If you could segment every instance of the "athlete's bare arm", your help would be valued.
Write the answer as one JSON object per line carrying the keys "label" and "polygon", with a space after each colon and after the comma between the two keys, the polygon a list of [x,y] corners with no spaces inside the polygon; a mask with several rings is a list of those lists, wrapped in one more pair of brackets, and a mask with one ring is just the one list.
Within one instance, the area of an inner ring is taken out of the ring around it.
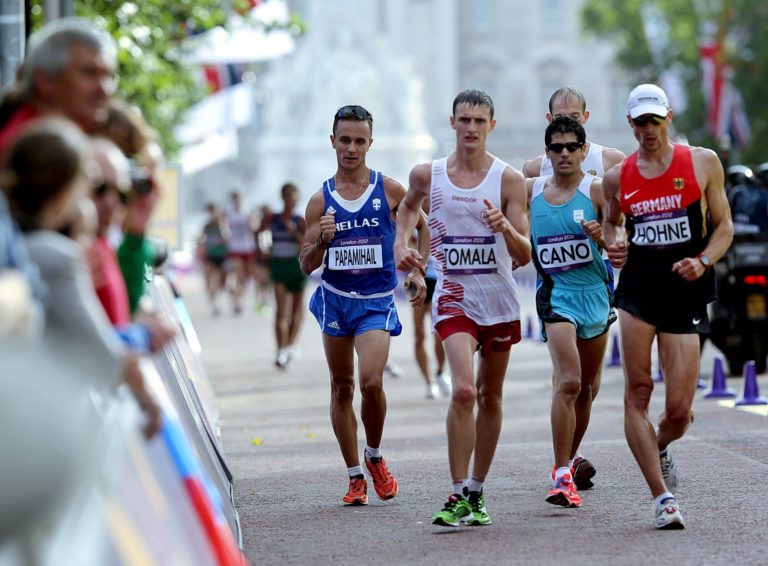
{"label": "athlete's bare arm", "polygon": [[604,240],[608,257],[612,266],[618,268],[622,267],[626,261],[627,251],[627,239],[619,200],[620,196],[620,187],[621,165],[617,164],[605,173],[602,183],[602,187],[605,204],[605,213],[602,224]]}
{"label": "athlete's bare arm", "polygon": [[400,268],[397,256],[397,235],[399,231],[399,218],[406,207],[405,202],[407,192],[403,185],[397,181],[385,176],[384,181],[384,186],[391,210],[395,218],[397,229],[395,244],[395,262],[399,269],[410,270],[404,284],[406,289],[415,284],[416,292],[410,299],[412,306],[417,307],[421,306],[426,296],[426,284],[424,280],[426,259],[429,254],[429,237],[427,227],[426,216],[419,208],[413,228],[417,229],[417,241],[418,251],[410,248],[411,252],[415,252],[414,257],[416,264],[409,267]]}
{"label": "athlete's bare arm", "polygon": [[308,275],[322,264],[325,252],[325,248],[319,245],[326,246],[332,240],[335,233],[335,219],[333,214],[325,214],[324,207],[324,196],[322,191],[318,191],[311,197],[306,209],[305,216],[307,228],[304,237],[300,257],[301,270]]}
{"label": "athlete's bare arm", "polygon": [[527,191],[524,177],[521,172],[506,166],[501,179],[501,208],[504,212],[493,206],[489,200],[483,199],[488,209],[486,216],[486,223],[493,232],[502,232],[506,245],[515,265],[522,266],[530,262],[532,250],[530,240]]}
{"label": "athlete's bare arm", "polygon": [[[696,177],[702,192],[703,210],[708,209],[714,230],[707,245],[701,254],[708,256],[714,265],[725,253],[733,240],[733,227],[730,210],[724,190],[724,173],[719,159],[713,151],[705,148],[692,147],[692,156]],[[673,270],[686,280],[691,281],[699,278],[705,273],[706,268],[698,258],[683,258],[673,265]]]}
{"label": "athlete's bare arm", "polygon": [[525,162],[522,168],[522,173],[525,178],[534,178],[540,176],[541,166],[542,161],[545,157],[540,155]]}
{"label": "athlete's bare arm", "polygon": [[606,214],[606,208],[605,199],[603,194],[602,183],[601,179],[595,177],[590,186],[590,199],[598,219],[587,221],[583,219],[581,223],[585,233],[596,243],[605,250],[606,246],[603,236],[603,232],[601,223]]}
{"label": "athlete's bare arm", "polygon": [[528,208],[530,208],[532,198],[532,194],[533,186],[535,182],[535,178],[531,177],[525,179],[527,199]]}
{"label": "athlete's bare arm", "polygon": [[399,207],[397,218],[397,231],[395,243],[395,258],[398,269],[409,270],[423,266],[429,251],[428,246],[428,240],[426,250],[422,250],[422,245],[420,241],[418,252],[407,246],[408,239],[420,220],[426,223],[426,218],[422,210],[424,202],[428,194],[429,185],[431,181],[431,164],[425,163],[414,167],[409,176],[409,188]]}
{"label": "athlete's bare arm", "polygon": [[625,154],[616,148],[612,148],[604,147],[602,154],[603,167],[606,172],[614,166],[622,162],[626,158]]}

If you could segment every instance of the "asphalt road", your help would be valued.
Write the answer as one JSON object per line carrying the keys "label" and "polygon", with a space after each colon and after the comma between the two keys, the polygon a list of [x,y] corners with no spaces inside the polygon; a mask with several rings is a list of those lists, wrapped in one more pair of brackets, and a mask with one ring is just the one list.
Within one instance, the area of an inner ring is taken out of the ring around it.
{"label": "asphalt road", "polygon": [[[546,345],[532,339],[514,347],[505,385],[504,423],[495,461],[485,488],[487,505],[494,522],[491,526],[450,529],[431,525],[431,517],[450,493],[445,430],[446,399],[427,400],[413,357],[409,307],[403,303],[399,308],[405,327],[403,335],[392,340],[391,359],[405,370],[402,378],[385,377],[388,411],[382,449],[401,487],[396,500],[379,502],[370,486],[368,507],[343,507],[340,500],[347,487],[346,470],[329,421],[329,380],[317,324],[308,313],[300,343],[302,356],[286,371],[275,370],[272,319],[248,310],[236,318],[227,307],[219,318],[210,316],[196,275],[190,274],[178,280],[202,344],[204,362],[218,397],[226,458],[235,477],[235,494],[242,527],[245,551],[252,564],[436,564],[440,563],[511,564],[768,564],[768,509],[765,485],[768,477],[768,418],[764,409],[749,413],[699,396],[695,401],[696,421],[685,438],[671,446],[682,479],[677,494],[686,522],[685,531],[655,531],[652,499],[624,439],[621,368],[606,368],[582,452],[596,465],[595,489],[583,492],[582,509],[562,509],[545,503],[553,457],[549,421],[551,365]],[[704,352],[701,375],[707,380],[717,351],[710,346]],[[652,415],[661,414],[664,390],[660,385],[653,396]],[[531,290],[523,292],[524,320],[534,312]],[[768,377],[759,376],[762,392],[768,395]],[[741,391],[741,379],[729,379],[729,385]],[[361,425],[359,435],[361,452],[364,445]]]}

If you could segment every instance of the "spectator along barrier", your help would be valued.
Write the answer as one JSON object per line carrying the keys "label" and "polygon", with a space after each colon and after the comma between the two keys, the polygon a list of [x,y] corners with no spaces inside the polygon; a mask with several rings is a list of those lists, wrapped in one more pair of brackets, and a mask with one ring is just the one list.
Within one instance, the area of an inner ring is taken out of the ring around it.
{"label": "spectator along barrier", "polygon": [[[0,564],[91,565],[122,564],[248,565],[240,550],[241,540],[239,520],[233,501],[232,477],[223,455],[218,422],[219,416],[212,389],[199,358],[199,344],[184,305],[166,278],[158,275],[150,287],[149,296],[160,314],[178,321],[183,330],[161,353],[141,360],[146,382],[163,409],[163,430],[148,442],[141,435],[142,413],[123,385],[115,395],[93,389],[79,393],[74,404],[81,419],[90,423],[76,430],[88,432],[70,445],[88,445],[75,453],[71,450],[56,456],[59,462],[68,459],[79,461],[73,481],[52,481],[58,474],[54,468],[45,476],[31,470],[25,479],[22,465],[14,476],[0,474],[0,481],[29,487],[40,477],[39,484],[51,487],[44,501],[21,493],[0,515]],[[57,464],[49,448],[34,467]],[[52,439],[62,435],[49,430]],[[52,440],[50,448],[63,445]],[[45,442],[44,432],[37,437]],[[45,420],[45,414],[34,419]]]}

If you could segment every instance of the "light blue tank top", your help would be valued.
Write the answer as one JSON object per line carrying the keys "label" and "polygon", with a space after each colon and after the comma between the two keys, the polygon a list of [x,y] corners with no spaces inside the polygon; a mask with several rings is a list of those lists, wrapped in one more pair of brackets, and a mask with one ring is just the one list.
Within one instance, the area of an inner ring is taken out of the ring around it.
{"label": "light blue tank top", "polygon": [[561,205],[553,205],[546,201],[543,190],[548,177],[538,177],[534,183],[531,200],[531,235],[533,246],[533,259],[538,273],[545,285],[553,285],[573,287],[588,287],[604,285],[609,278],[605,264],[601,257],[600,247],[584,233],[581,221],[598,220],[590,196],[590,187],[595,177],[587,174],[569,201]]}

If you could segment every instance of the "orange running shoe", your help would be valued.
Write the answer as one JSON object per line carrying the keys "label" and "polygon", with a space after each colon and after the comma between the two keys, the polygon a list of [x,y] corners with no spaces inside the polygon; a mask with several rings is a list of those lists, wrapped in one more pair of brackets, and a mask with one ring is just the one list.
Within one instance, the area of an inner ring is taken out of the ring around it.
{"label": "orange running shoe", "polygon": [[375,492],[380,499],[385,500],[394,498],[398,492],[398,484],[396,480],[392,475],[388,469],[385,461],[383,457],[367,459],[365,459],[366,466],[373,480]]}
{"label": "orange running shoe", "polygon": [[565,474],[556,481],[554,486],[549,492],[546,501],[554,505],[559,505],[565,507],[581,507],[581,498],[577,491],[570,474]]}
{"label": "orange running shoe", "polygon": [[367,481],[363,478],[352,477],[350,480],[348,493],[343,497],[342,501],[345,506],[352,506],[367,505],[368,503],[367,490]]}

